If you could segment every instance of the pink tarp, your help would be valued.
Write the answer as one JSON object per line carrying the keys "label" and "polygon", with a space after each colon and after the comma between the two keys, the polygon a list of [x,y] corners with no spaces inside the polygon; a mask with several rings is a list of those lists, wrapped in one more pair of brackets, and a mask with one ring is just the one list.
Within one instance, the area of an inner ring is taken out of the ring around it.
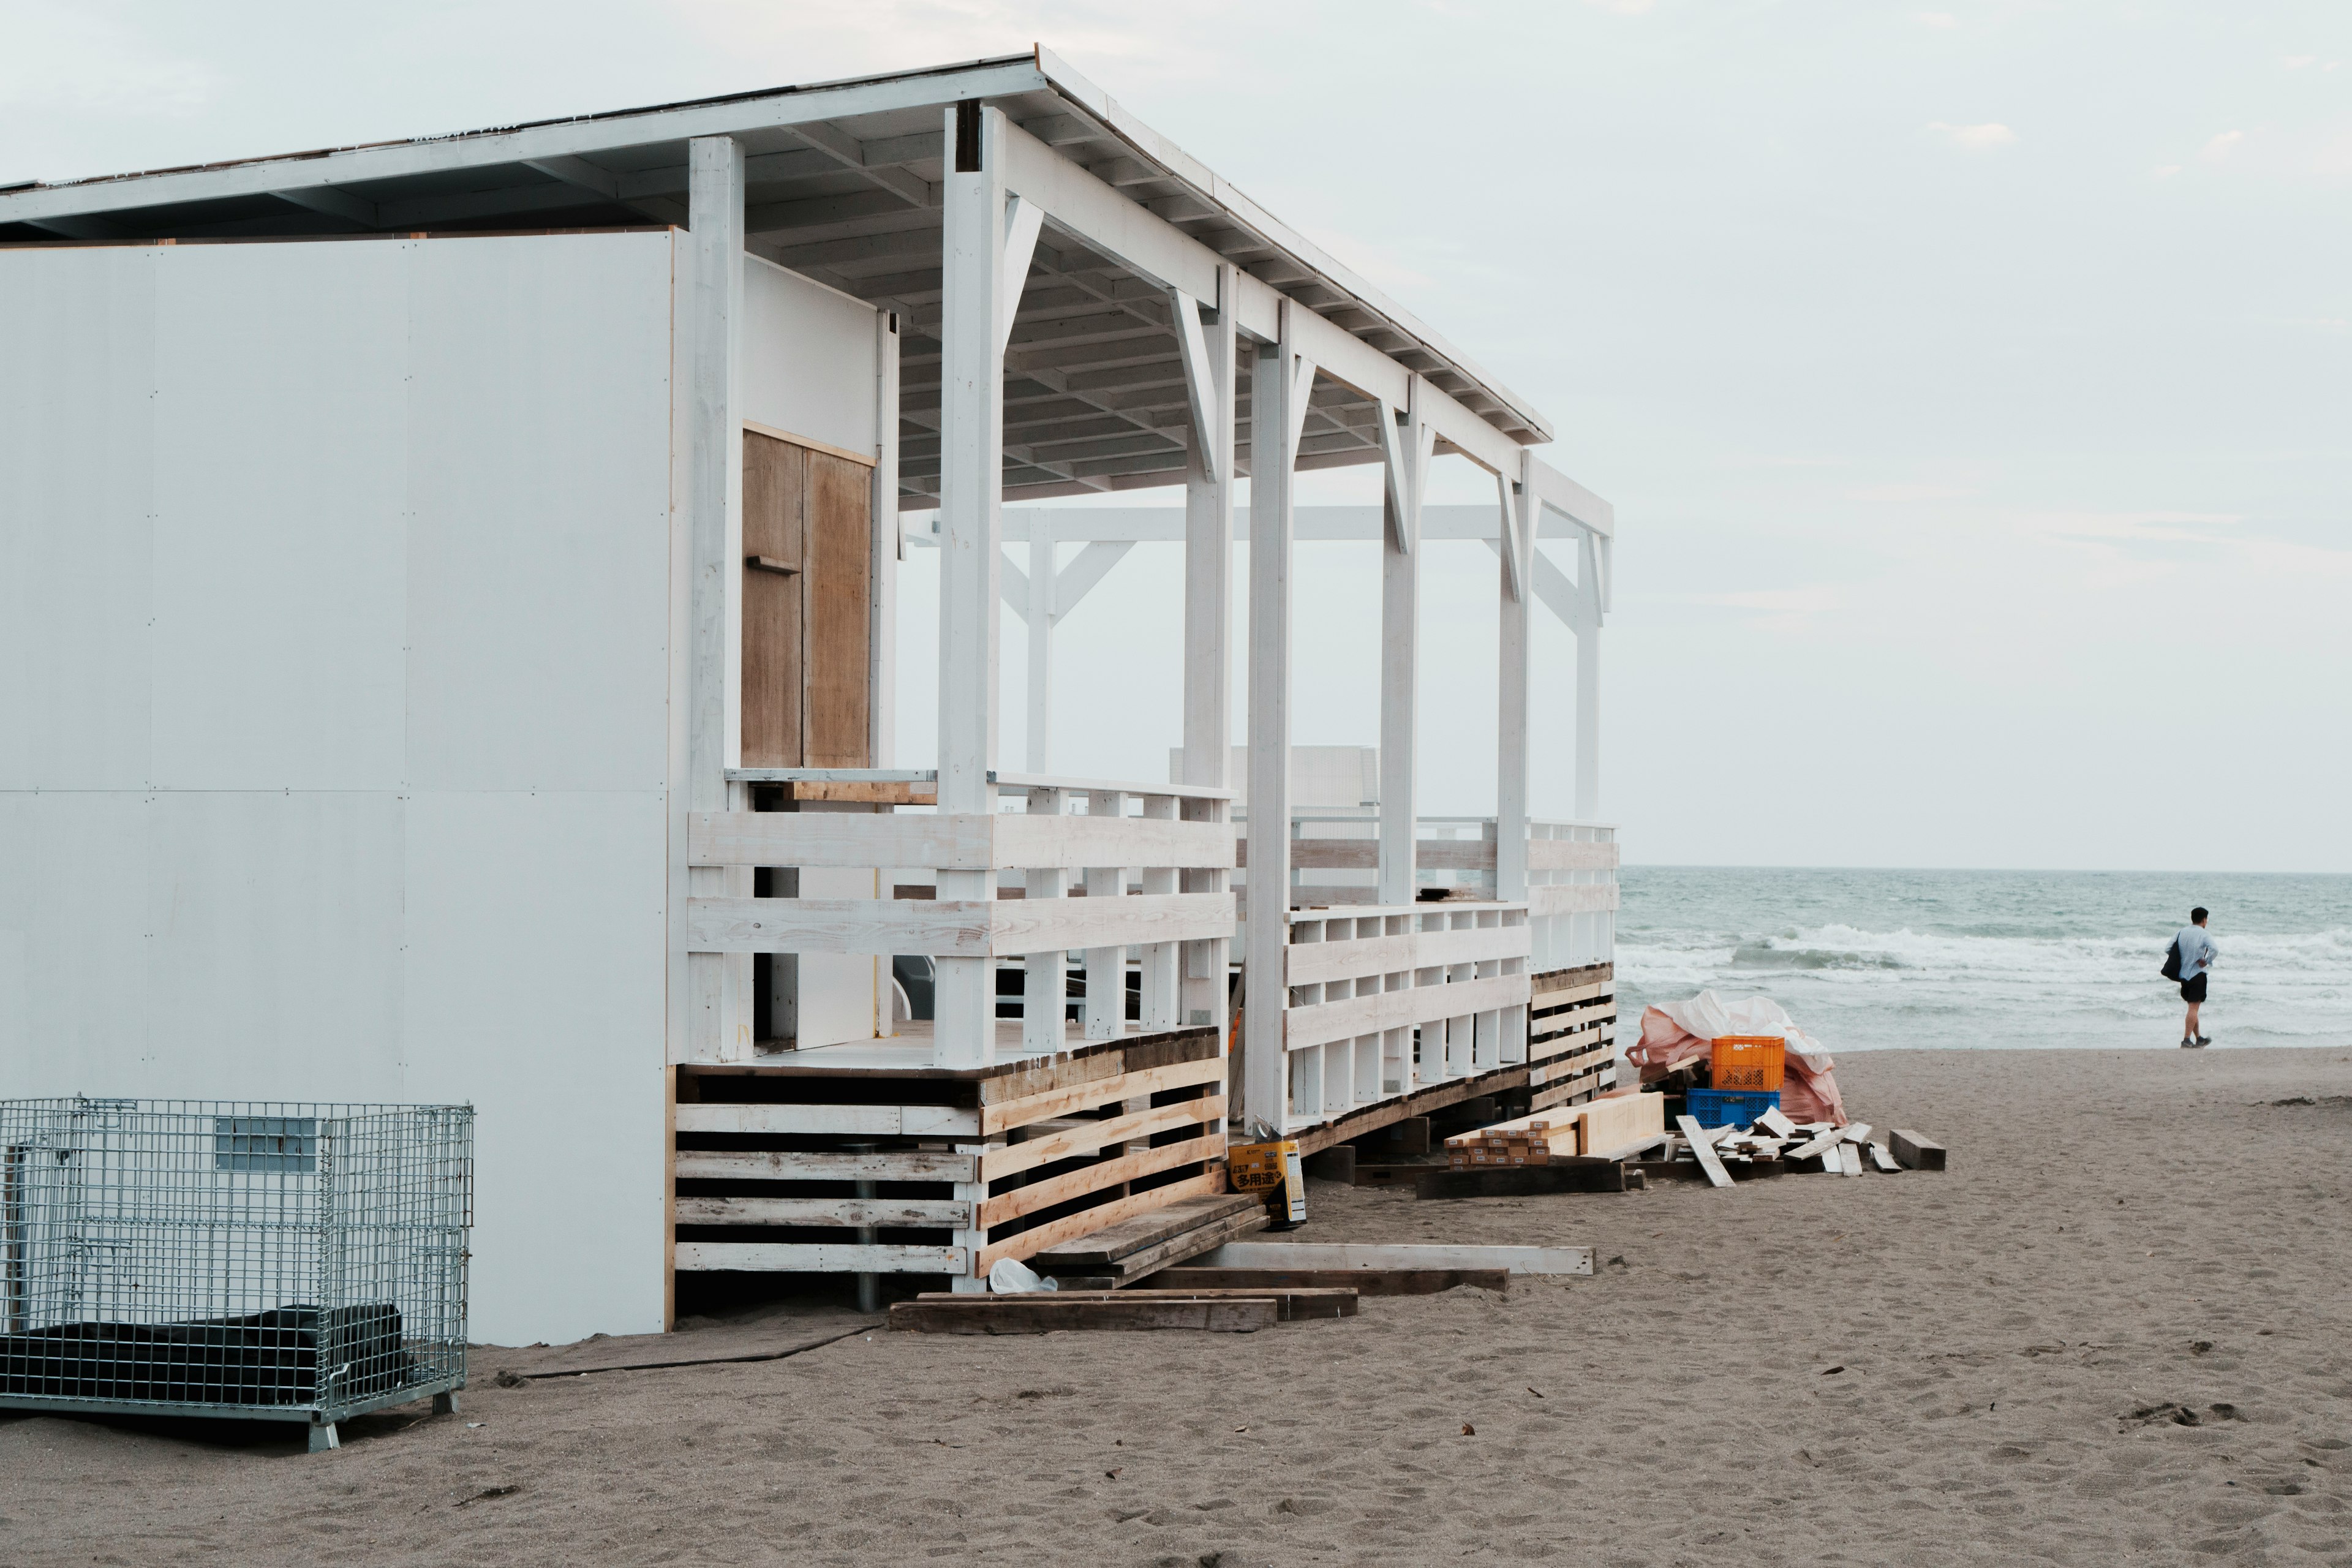
{"label": "pink tarp", "polygon": [[1793,1026],[1783,1008],[1763,997],[1751,997],[1726,1005],[1709,989],[1688,1000],[1650,1006],[1643,1013],[1641,1038],[1625,1054],[1638,1068],[1643,1083],[1655,1081],[1683,1064],[1709,1056],[1711,1039],[1722,1036],[1769,1036],[1784,1037],[1786,1068],[1781,1101],[1782,1111],[1797,1122],[1827,1121],[1842,1126],[1849,1121],[1832,1074],[1832,1057]]}

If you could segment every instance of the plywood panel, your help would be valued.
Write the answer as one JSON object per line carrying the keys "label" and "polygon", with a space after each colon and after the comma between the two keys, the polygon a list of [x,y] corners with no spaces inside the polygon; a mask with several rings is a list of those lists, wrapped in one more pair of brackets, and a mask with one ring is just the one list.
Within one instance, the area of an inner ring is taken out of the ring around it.
{"label": "plywood panel", "polygon": [[807,672],[803,764],[814,767],[864,767],[869,765],[869,649],[871,548],[871,475],[868,469],[828,454],[808,454],[809,484],[805,666]]}
{"label": "plywood panel", "polygon": [[159,247],[0,251],[0,789],[140,789],[149,778],[149,648],[152,583],[154,291]]}
{"label": "plywood panel", "polygon": [[402,1099],[404,800],[388,792],[179,792],[158,795],[147,808],[143,851],[145,1004],[152,1047],[143,1094],[249,1099],[394,1100]]}
{"label": "plywood panel", "polygon": [[670,239],[666,233],[481,239],[413,247],[409,257],[408,780],[420,788],[604,790],[652,788],[666,776],[668,634]]}
{"label": "plywood panel", "polygon": [[757,258],[745,257],[742,416],[755,423],[799,434],[835,447],[871,455],[877,448],[877,372],[875,308]]}
{"label": "plywood panel", "polygon": [[[806,580],[810,453],[799,447],[748,431],[743,437],[743,570],[741,750],[745,767],[803,766],[804,599]],[[753,558],[791,567],[789,574],[751,564]]]}
{"label": "plywood panel", "polygon": [[506,1344],[661,1328],[665,1137],[663,984],[664,801],[658,791],[637,794],[436,794],[410,803],[406,838],[407,936],[402,1002],[406,1033],[404,1099],[472,1100],[477,1107],[477,1222],[472,1243],[472,1334]]}
{"label": "plywood panel", "polygon": [[159,265],[156,306],[152,706],[153,784],[183,789],[397,789],[404,779],[405,542],[410,503],[409,261],[418,241],[381,244],[173,247]]}

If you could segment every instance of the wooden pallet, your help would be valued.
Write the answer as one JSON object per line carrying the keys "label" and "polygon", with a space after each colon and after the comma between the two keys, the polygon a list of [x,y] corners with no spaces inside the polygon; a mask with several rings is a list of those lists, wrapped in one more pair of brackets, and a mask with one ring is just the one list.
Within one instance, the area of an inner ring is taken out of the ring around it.
{"label": "wooden pallet", "polygon": [[1214,1028],[1194,1028],[1084,1046],[1064,1055],[958,1070],[922,1067],[828,1069],[815,1051],[806,1062],[677,1068],[673,1249],[677,1270],[939,1274],[976,1290],[995,1261],[1034,1255],[1186,1200],[1225,1193],[1223,1062]]}

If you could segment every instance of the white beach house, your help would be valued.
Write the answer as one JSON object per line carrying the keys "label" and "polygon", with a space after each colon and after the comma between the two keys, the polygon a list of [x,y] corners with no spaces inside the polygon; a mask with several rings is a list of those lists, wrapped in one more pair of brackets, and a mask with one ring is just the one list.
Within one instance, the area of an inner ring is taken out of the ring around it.
{"label": "white beach house", "polygon": [[[1550,427],[1467,357],[1044,52],[469,134],[0,190],[0,1094],[472,1102],[478,1109],[473,1336],[515,1342],[664,1327],[679,1271],[787,1269],[938,1274],[956,1280],[1222,1183],[1227,1123],[1247,1113],[1320,1145],[1480,1094],[1556,1101],[1591,1093],[1608,1053],[1615,844],[1605,826],[1528,820],[1528,721],[1577,726],[1577,816],[1597,814],[1597,635],[1610,589],[1612,510],[1536,456]],[[1126,539],[1182,540],[1185,693],[1173,780],[1072,780],[997,756],[999,616],[1010,597],[1036,645]],[[1373,805],[1328,827],[1289,798],[1291,543],[1299,537],[1354,537],[1384,552],[1382,715]],[[1424,823],[1412,787],[1422,543],[1484,537],[1498,555],[1500,790],[1492,817]],[[937,768],[893,758],[894,582],[910,542],[940,551]],[[1235,822],[1230,563],[1250,543],[1246,807]],[[1381,509],[1295,509],[1296,470],[1360,462],[1386,474]],[[1448,458],[1493,474],[1493,508],[1423,508],[1431,463]],[[1180,510],[1003,509],[1003,500],[1181,487]],[[1530,668],[1528,623],[1544,603],[1577,633],[1573,681]],[[893,963],[929,978],[928,1005],[904,1005]],[[1236,872],[1292,907],[1242,909]],[[1057,574],[1052,540],[1106,545]],[[1001,542],[1047,538],[1022,579]]]}

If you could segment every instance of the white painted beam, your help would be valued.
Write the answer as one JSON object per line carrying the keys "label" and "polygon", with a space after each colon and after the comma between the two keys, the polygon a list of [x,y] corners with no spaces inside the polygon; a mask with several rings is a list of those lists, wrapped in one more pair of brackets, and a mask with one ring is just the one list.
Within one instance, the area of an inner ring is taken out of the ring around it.
{"label": "white painted beam", "polygon": [[[1198,302],[1181,295],[1201,340],[1185,350],[1195,425],[1188,461],[1183,521],[1184,567],[1183,749],[1180,778],[1186,784],[1220,789],[1230,788],[1232,657],[1232,565],[1234,528],[1234,489],[1238,340],[1233,301],[1238,268],[1220,264],[1214,318],[1204,318]],[[1215,1026],[1222,1048],[1231,1051],[1228,980],[1231,934],[1191,942],[1182,954],[1180,1005],[1187,1024]],[[1231,885],[1226,869],[1212,868],[1183,871],[1180,885],[1188,892],[1224,893]],[[1222,802],[1187,801],[1181,808],[1197,820],[1218,826],[1227,821],[1228,806]],[[1231,826],[1219,828],[1230,839]]]}
{"label": "white painted beam", "polygon": [[1001,289],[1004,291],[997,351],[1001,357],[1006,349],[1031,266],[1045,214],[1038,205],[1016,195],[1008,198]]}
{"label": "white painted beam", "polygon": [[[1025,766],[1034,774],[1050,773],[1050,733],[1052,719],[1052,666],[1051,648],[1057,581],[1056,543],[1049,526],[1042,524],[1032,530],[1029,549],[1030,564],[1024,584],[1026,604],[1024,611],[1028,638]],[[1054,813],[1060,811],[1058,792],[1031,791],[1033,808],[1042,796],[1052,796]]]}
{"label": "white painted beam", "polygon": [[1097,542],[1087,544],[1066,570],[1057,568],[1052,599],[1052,618],[1055,623],[1064,617],[1097,584],[1113,566],[1133,547],[1130,542]]}
{"label": "white painted beam", "polygon": [[[690,143],[688,334],[692,346],[688,395],[689,588],[686,808],[703,812],[728,809],[742,788],[727,783],[726,769],[740,761],[740,636],[736,633],[740,551],[741,336],[744,310],[742,147],[730,137],[699,137]],[[688,1048],[692,1060],[719,1061],[746,1058],[751,1050],[750,960],[693,952],[688,959]],[[687,873],[689,897],[748,896],[751,891],[749,868],[694,868]]]}
{"label": "white painted beam", "polygon": [[1180,289],[1171,290],[1172,321],[1180,343],[1192,426],[1192,464],[1206,483],[1215,484],[1223,469],[1219,465],[1215,424],[1218,399],[1207,334],[1203,327],[1199,300]]}
{"label": "white painted beam", "polygon": [[1246,931],[1244,1063],[1241,1073],[1244,1113],[1282,1129],[1287,1124],[1287,1065],[1285,1044],[1286,915],[1289,888],[1293,470],[1298,419],[1291,405],[1302,388],[1303,359],[1291,327],[1311,314],[1286,300],[1278,310],[1278,342],[1258,351],[1252,377],[1254,467],[1252,490],[1247,824],[1252,910]]}
{"label": "white painted beam", "polygon": [[[989,813],[995,808],[990,775],[997,750],[1003,382],[1006,201],[1003,114],[987,107],[971,113],[951,105],[943,110],[949,156],[943,196],[940,545],[938,809],[946,813]],[[934,1005],[934,1059],[944,1067],[981,1066],[994,1058],[994,977],[983,960],[950,955],[937,963]],[[937,886],[940,900],[981,902],[996,896],[992,873],[942,870]]]}
{"label": "white painted beam", "polygon": [[[1422,416],[1423,380],[1416,375],[1409,384],[1403,429],[1395,431],[1387,542],[1383,551],[1378,898],[1384,904],[1412,904],[1417,887],[1417,739],[1419,599],[1423,503],[1435,433]],[[1382,408],[1383,426],[1392,425]]]}

